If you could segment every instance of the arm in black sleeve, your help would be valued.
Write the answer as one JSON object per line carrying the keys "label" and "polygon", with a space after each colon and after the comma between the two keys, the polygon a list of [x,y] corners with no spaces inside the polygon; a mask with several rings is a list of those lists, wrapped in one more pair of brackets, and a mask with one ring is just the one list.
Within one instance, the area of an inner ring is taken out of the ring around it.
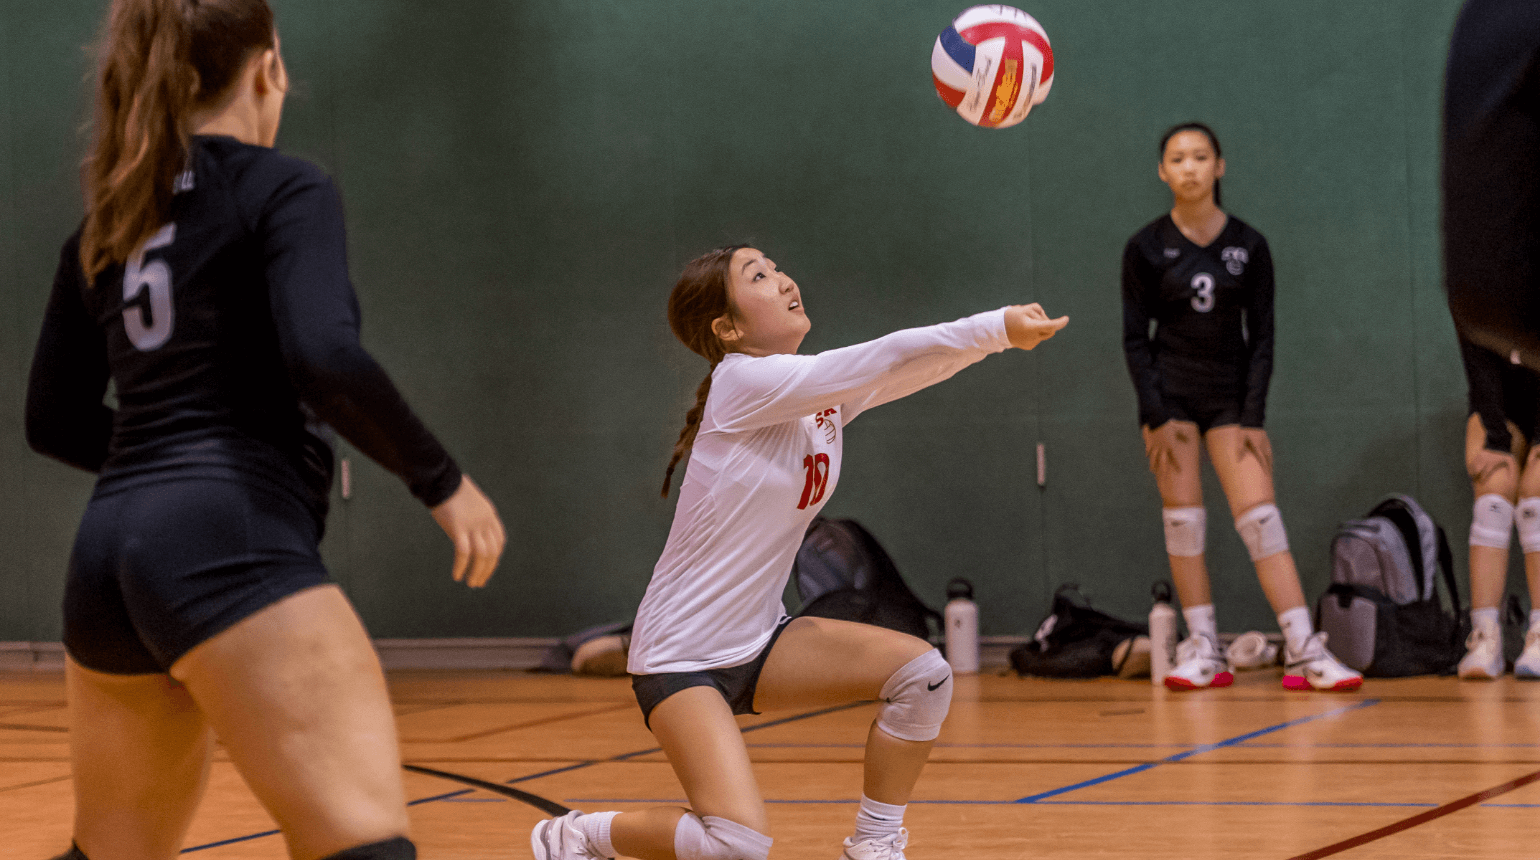
{"label": "arm in black sleeve", "polygon": [[1459,342],[1461,357],[1468,384],[1469,413],[1479,415],[1485,434],[1485,448],[1503,453],[1512,453],[1512,438],[1503,408],[1502,371],[1502,357],[1461,337]]}
{"label": "arm in black sleeve", "polygon": [[1252,282],[1251,299],[1246,311],[1249,359],[1241,418],[1242,427],[1259,428],[1264,426],[1266,401],[1273,365],[1275,336],[1274,305],[1275,282],[1273,265],[1267,243],[1259,240],[1249,267]]}
{"label": "arm in black sleeve", "polygon": [[83,277],[79,263],[77,234],[64,245],[30,371],[25,406],[25,428],[27,443],[36,451],[87,471],[98,472],[106,459],[111,438],[114,413],[103,402],[109,376],[105,339],[86,310],[81,295]]}
{"label": "arm in black sleeve", "polygon": [[1162,403],[1160,377],[1150,339],[1150,323],[1154,316],[1153,305],[1155,274],[1141,257],[1134,241],[1125,246],[1122,268],[1122,287],[1124,330],[1123,343],[1128,368],[1136,391],[1140,423],[1153,429],[1163,425],[1169,417]]}
{"label": "arm in black sleeve", "polygon": [[410,408],[385,372],[364,349],[360,341],[360,313],[347,271],[345,232],[340,198],[330,181],[318,172],[290,178],[269,197],[257,227],[264,243],[271,305],[282,353],[291,379],[302,399],[323,419],[360,450],[405,481],[413,495],[430,507],[445,501],[460,486],[461,474],[454,460]]}

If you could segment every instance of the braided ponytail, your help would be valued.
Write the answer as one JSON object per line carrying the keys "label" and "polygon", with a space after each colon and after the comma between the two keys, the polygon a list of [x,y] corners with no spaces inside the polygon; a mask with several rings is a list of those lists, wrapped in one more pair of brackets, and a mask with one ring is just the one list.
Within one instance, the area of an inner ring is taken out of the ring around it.
{"label": "braided ponytail", "polygon": [[[749,246],[740,244],[715,249],[688,263],[669,297],[668,318],[673,333],[686,346],[709,361],[712,373],[725,355],[726,349],[712,327],[714,320],[732,313],[728,290],[729,269],[733,255],[739,250]],[[713,379],[709,372],[698,388],[695,404],[686,414],[686,423],[677,440],[666,473],[661,495],[667,499],[676,465],[689,456],[699,428]]]}
{"label": "braided ponytail", "polygon": [[[673,454],[666,471],[661,496],[666,499],[670,493],[672,476],[679,461],[687,456],[691,450],[703,416],[705,404],[709,394],[713,374],[709,372],[698,388],[695,405],[687,412],[685,426],[682,430],[674,447]],[[713,363],[712,372],[716,369]]]}

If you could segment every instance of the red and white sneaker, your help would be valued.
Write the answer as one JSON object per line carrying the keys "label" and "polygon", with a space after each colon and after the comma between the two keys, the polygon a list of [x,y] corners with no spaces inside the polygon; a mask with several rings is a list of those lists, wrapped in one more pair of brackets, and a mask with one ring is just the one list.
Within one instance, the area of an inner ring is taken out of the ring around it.
{"label": "red and white sneaker", "polygon": [[1291,690],[1353,691],[1360,688],[1363,680],[1362,674],[1344,665],[1325,648],[1327,634],[1322,630],[1309,637],[1299,654],[1285,648],[1286,669],[1282,679],[1282,687]]}
{"label": "red and white sneaker", "polygon": [[1197,633],[1179,643],[1177,647],[1176,664],[1167,674],[1164,680],[1166,688],[1177,691],[1184,691],[1214,687],[1227,687],[1233,683],[1233,674],[1217,643],[1207,635]]}

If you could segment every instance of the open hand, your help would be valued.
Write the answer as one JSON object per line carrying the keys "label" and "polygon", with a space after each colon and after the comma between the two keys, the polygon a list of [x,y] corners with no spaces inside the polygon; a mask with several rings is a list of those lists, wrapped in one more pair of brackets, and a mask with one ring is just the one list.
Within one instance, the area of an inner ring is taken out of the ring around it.
{"label": "open hand", "polygon": [[471,588],[480,588],[491,577],[505,545],[506,537],[504,526],[494,506],[467,475],[462,477],[461,485],[448,499],[431,509],[432,515],[455,545],[455,558],[452,573],[455,582],[465,581]]}

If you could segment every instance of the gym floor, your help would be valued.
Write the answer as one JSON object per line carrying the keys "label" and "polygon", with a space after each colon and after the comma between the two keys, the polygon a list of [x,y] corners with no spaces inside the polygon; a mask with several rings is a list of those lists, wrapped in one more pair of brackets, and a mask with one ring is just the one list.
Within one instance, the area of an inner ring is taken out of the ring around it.
{"label": "gym floor", "polygon": [[[1353,694],[1290,693],[1281,689],[1275,669],[1240,673],[1232,688],[1174,695],[1140,680],[1044,681],[991,673],[959,678],[954,705],[907,815],[912,859],[1120,857],[1155,858],[1515,858],[1536,856],[1534,826],[1540,806],[1540,682],[1460,682],[1452,678],[1372,679]],[[683,793],[640,719],[627,681],[511,672],[396,672],[391,679],[406,763],[438,773],[407,772],[415,837],[424,860],[529,858],[528,835],[544,803],[590,810],[684,803]],[[860,793],[861,743],[876,706],[856,702],[844,707],[742,718],[770,812],[777,859],[833,860],[850,829]],[[0,675],[0,852],[20,860],[42,860],[67,848],[72,808],[63,678],[55,673]],[[202,860],[278,860],[286,856],[281,838],[229,763],[219,757],[185,852]],[[476,788],[454,777],[485,781],[491,788]],[[521,801],[492,788],[526,793]]]}

